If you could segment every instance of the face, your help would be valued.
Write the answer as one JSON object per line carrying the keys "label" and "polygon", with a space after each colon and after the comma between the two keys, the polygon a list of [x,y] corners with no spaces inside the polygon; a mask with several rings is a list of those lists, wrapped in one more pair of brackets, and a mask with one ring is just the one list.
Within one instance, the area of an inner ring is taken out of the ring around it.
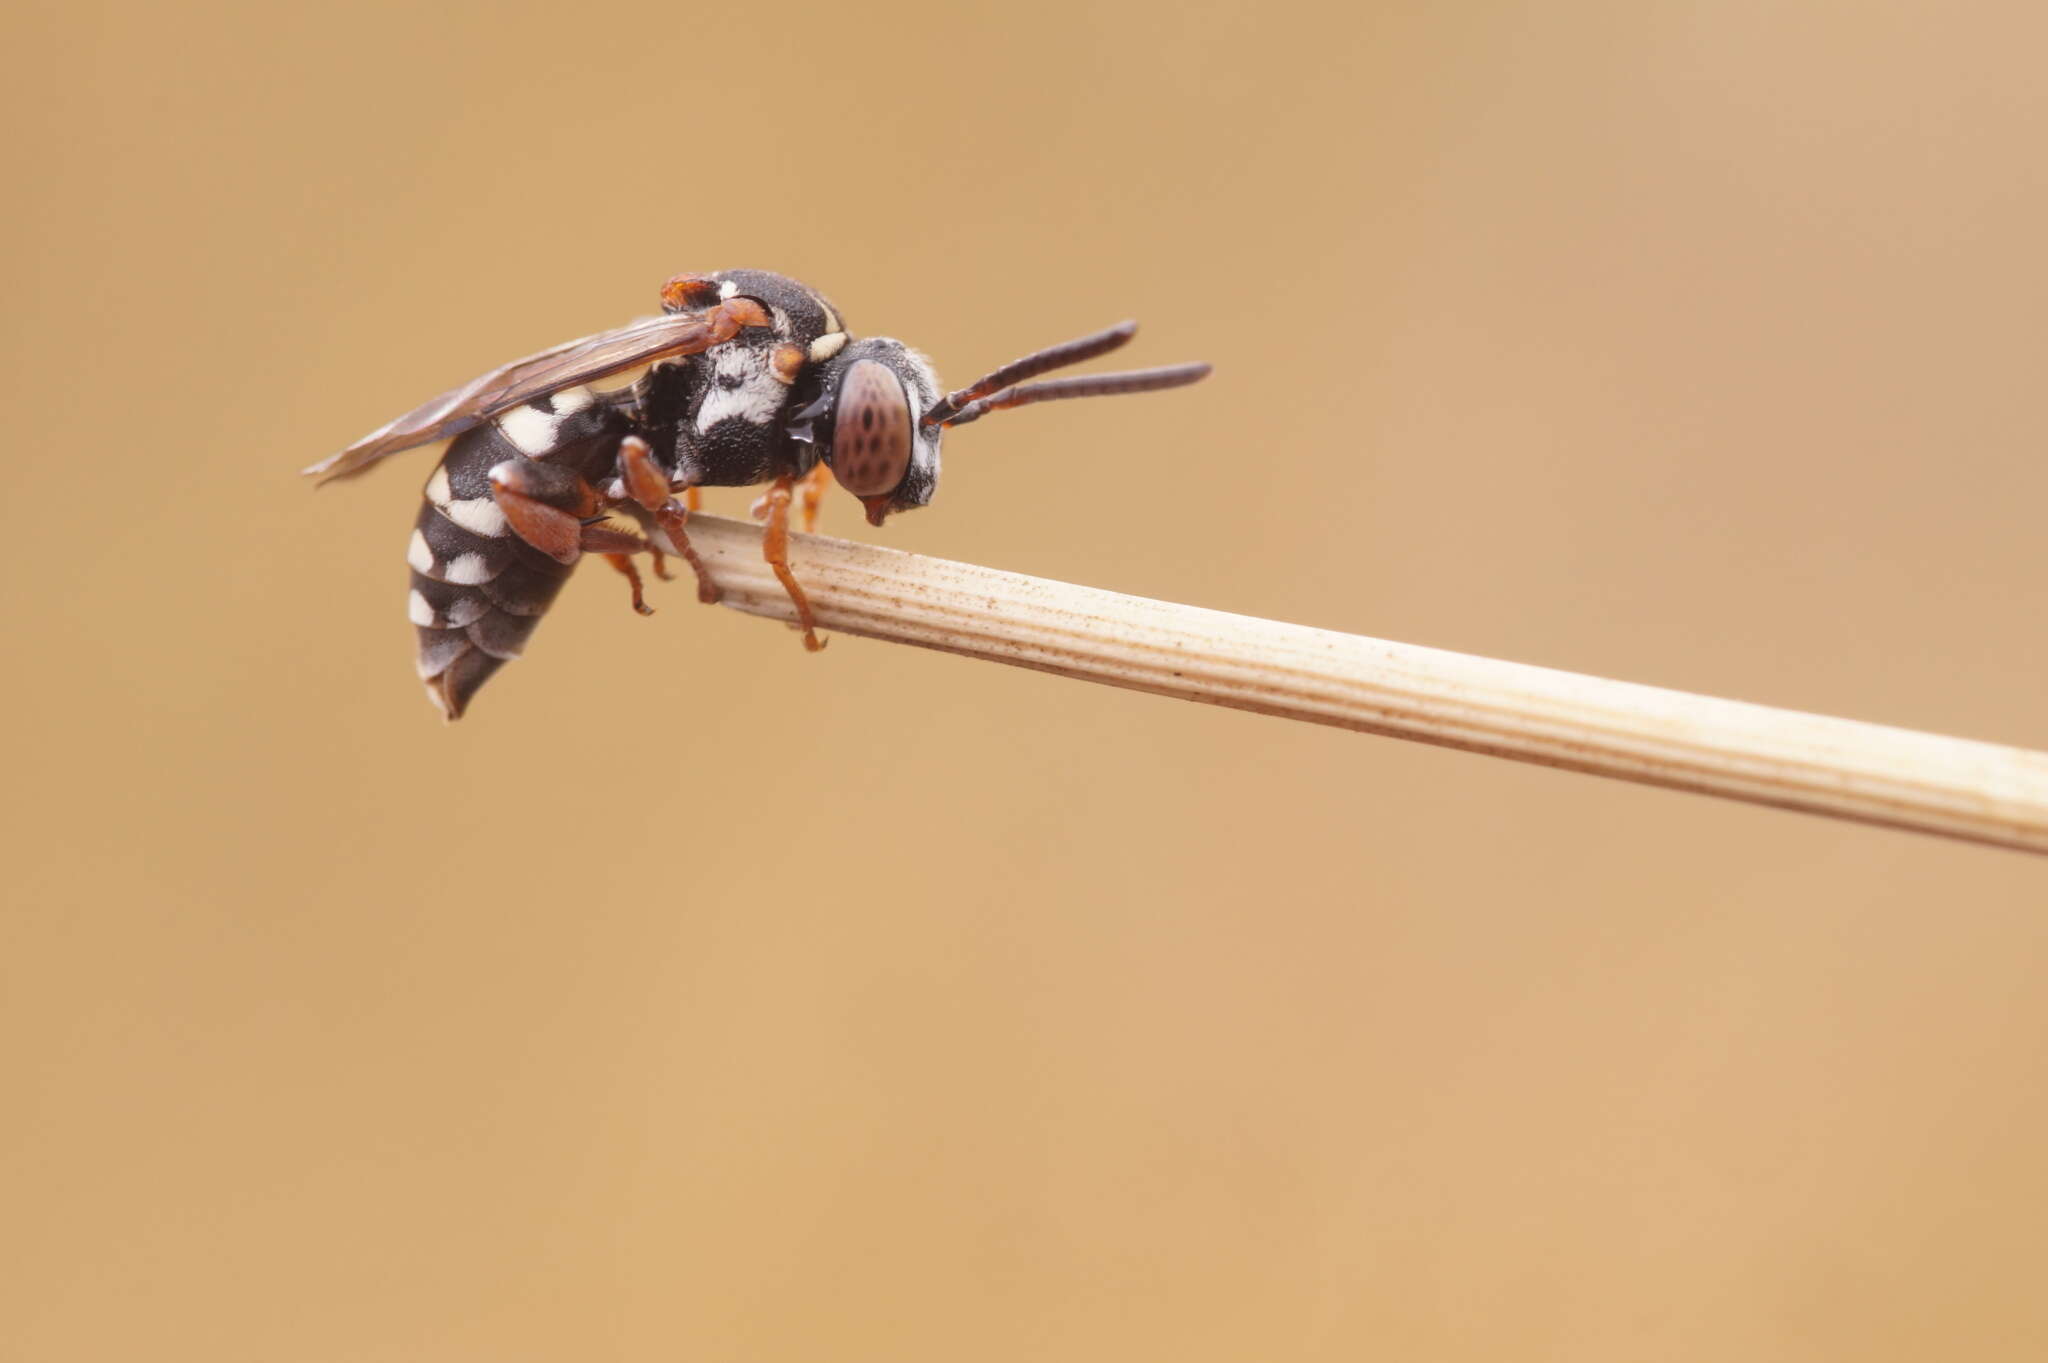
{"label": "face", "polygon": [[937,381],[924,358],[890,338],[872,338],[851,343],[820,372],[820,396],[793,417],[789,432],[793,439],[812,444],[839,483],[863,502],[869,523],[879,526],[889,512],[927,505],[936,486],[942,428],[920,421],[941,396]]}

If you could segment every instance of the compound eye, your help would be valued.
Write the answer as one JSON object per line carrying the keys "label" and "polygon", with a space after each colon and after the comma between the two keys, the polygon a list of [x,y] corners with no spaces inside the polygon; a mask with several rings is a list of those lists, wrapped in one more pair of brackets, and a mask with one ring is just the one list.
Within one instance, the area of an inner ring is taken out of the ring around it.
{"label": "compound eye", "polygon": [[852,365],[841,380],[834,427],[832,468],[834,480],[858,497],[880,496],[894,492],[904,479],[912,455],[913,439],[911,408],[900,379],[887,366],[871,360],[861,360]]}

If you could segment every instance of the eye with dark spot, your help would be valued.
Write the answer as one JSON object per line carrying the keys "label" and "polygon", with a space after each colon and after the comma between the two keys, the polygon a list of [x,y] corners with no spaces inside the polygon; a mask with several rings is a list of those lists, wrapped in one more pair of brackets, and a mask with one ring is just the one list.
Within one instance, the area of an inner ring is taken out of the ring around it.
{"label": "eye with dark spot", "polygon": [[913,438],[910,405],[901,382],[892,370],[870,359],[855,363],[841,380],[835,425],[832,466],[834,479],[857,497],[888,494],[900,485],[910,462]]}

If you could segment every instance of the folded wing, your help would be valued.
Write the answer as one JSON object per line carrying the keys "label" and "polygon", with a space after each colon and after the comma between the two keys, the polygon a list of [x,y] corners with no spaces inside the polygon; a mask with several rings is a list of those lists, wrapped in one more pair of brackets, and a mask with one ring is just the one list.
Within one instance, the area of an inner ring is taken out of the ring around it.
{"label": "folded wing", "polygon": [[387,456],[413,447],[448,439],[523,402],[566,388],[639,367],[675,352],[702,348],[711,327],[708,312],[687,312],[646,319],[618,329],[570,341],[504,365],[436,397],[370,433],[330,457],[301,471],[321,483],[355,475]]}

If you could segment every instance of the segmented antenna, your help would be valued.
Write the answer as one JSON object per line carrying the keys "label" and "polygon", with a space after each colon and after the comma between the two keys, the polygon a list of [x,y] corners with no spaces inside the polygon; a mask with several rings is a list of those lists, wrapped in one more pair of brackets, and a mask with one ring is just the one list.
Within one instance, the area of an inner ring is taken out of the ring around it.
{"label": "segmented antenna", "polygon": [[1102,331],[1052,346],[1022,357],[949,394],[921,417],[922,425],[961,424],[954,413],[974,400],[1047,372],[1098,357],[1121,347],[1135,335],[1138,323],[1128,320]]}
{"label": "segmented antenna", "polygon": [[970,423],[990,411],[1071,398],[1155,391],[1193,384],[1208,375],[1213,367],[1207,363],[1191,363],[1150,369],[1075,377],[1008,387],[989,396],[976,398],[942,421],[948,428]]}

